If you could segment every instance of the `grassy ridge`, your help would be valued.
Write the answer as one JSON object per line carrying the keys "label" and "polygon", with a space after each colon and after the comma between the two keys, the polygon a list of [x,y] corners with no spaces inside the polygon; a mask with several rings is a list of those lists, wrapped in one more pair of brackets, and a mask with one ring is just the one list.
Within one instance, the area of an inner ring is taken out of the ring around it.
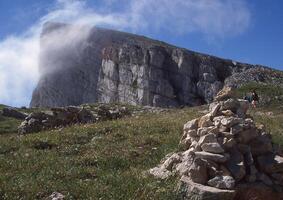
{"label": "grassy ridge", "polygon": [[187,121],[201,114],[197,112],[197,108],[190,109],[174,110],[159,114],[143,114],[138,117],[131,117],[123,119],[81,126],[75,126],[59,130],[43,132],[20,137],[15,134],[5,134],[0,137],[0,180],[1,184],[0,199],[40,199],[49,195],[55,191],[61,192],[69,199],[175,199],[174,189],[176,184],[174,178],[165,182],[155,180],[144,175],[144,171],[156,165],[166,154],[175,150],[178,144],[183,124]]}
{"label": "grassy ridge", "polygon": [[257,92],[260,98],[260,102],[259,102],[261,107],[277,108],[282,106],[283,100],[283,90],[282,86],[272,84],[258,83],[251,82],[242,86],[242,87],[237,90],[237,93],[238,97],[242,98],[243,97],[247,94],[254,90]]}
{"label": "grassy ridge", "polygon": [[[69,199],[155,199],[176,199],[175,190],[177,179],[173,177],[169,180],[159,181],[145,175],[145,171],[152,167],[156,166],[165,155],[176,150],[182,131],[183,124],[187,121],[204,114],[200,112],[208,107],[203,107],[175,109],[160,113],[142,113],[137,116],[85,125],[78,125],[57,130],[48,131],[22,136],[18,136],[16,129],[20,121],[4,117],[0,118],[0,199],[43,199],[55,191],[62,193]],[[275,97],[272,106],[262,106],[256,109],[251,109],[250,112],[257,122],[264,123],[272,134],[274,143],[283,145],[283,117],[280,103]],[[270,86],[246,85],[238,91],[238,95],[242,95],[253,87],[257,88],[259,93],[262,97],[268,91],[269,95],[280,96],[282,91],[270,89]]]}

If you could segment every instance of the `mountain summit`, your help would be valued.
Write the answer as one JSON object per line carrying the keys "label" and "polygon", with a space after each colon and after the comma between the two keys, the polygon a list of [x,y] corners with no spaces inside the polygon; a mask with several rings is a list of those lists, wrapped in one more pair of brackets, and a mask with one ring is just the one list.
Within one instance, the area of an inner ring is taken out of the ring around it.
{"label": "mountain summit", "polygon": [[102,28],[72,25],[48,22],[44,25],[41,36],[41,47],[39,68],[40,72],[40,79],[32,97],[30,107],[47,107],[77,105],[86,103],[101,102],[105,103],[116,102],[129,103],[135,105],[146,105],[164,107],[187,105],[192,106],[210,102],[217,93],[226,85],[237,87],[242,84],[250,81],[265,82],[276,82],[282,80],[282,73],[263,66],[254,66],[195,52],[141,36]]}

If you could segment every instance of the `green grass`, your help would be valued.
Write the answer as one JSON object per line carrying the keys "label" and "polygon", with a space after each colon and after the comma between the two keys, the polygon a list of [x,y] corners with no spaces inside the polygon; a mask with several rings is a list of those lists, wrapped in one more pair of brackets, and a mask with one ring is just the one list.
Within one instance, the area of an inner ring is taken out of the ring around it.
{"label": "green grass", "polygon": [[1,110],[6,107],[5,105],[1,104],[0,105],[0,110]]}
{"label": "green grass", "polygon": [[0,199],[43,199],[55,191],[61,192],[69,199],[172,199],[176,198],[174,190],[177,181],[174,177],[166,181],[159,181],[145,175],[145,171],[159,163],[166,154],[176,150],[182,130],[183,124],[187,121],[201,114],[195,109],[173,110],[158,114],[146,113],[139,116],[110,121],[106,121],[95,124],[68,127],[61,130],[56,130],[27,135],[21,137],[16,134],[5,134],[0,137]]}
{"label": "green grass", "polygon": [[[177,150],[184,123],[203,114],[198,112],[207,108],[207,106],[191,108],[174,109],[159,113],[142,113],[137,116],[128,117],[116,120],[99,122],[95,124],[79,125],[21,136],[16,133],[16,128],[20,121],[2,117],[0,121],[0,154],[0,199],[44,199],[55,191],[65,194],[66,199],[103,199],[107,200],[150,199],[177,199],[176,192],[177,177],[173,177],[165,181],[157,180],[146,175],[145,171],[157,165],[164,156],[173,151]],[[283,119],[282,110],[268,107],[262,107],[250,111],[256,121],[266,124],[268,130],[272,133],[274,142],[283,145],[283,136],[281,132],[283,128]],[[267,111],[273,111],[273,116],[266,115]],[[141,108],[129,106],[132,111]],[[95,105],[89,105],[90,109],[95,109]]]}
{"label": "green grass", "polygon": [[261,106],[268,107],[277,107],[283,104],[283,89],[281,86],[272,84],[258,83],[252,82],[242,86],[242,87],[237,90],[237,96],[242,98],[244,95],[249,93],[254,90],[257,92],[260,98],[260,100],[259,102]]}
{"label": "green grass", "polygon": [[10,118],[4,117],[0,115],[0,135],[6,134],[13,133],[17,132],[17,127],[20,125],[21,121],[13,118]]}
{"label": "green grass", "polygon": [[3,108],[7,107],[6,105],[0,104],[0,136],[4,134],[16,133],[17,131],[17,127],[20,125],[21,121],[22,120],[18,120],[13,118],[3,117],[1,114]]}
{"label": "green grass", "polygon": [[[283,146],[283,131],[282,133],[283,127],[283,112],[281,107],[281,109],[268,107],[269,108],[257,108],[250,111],[256,122],[256,123],[260,124],[264,124],[266,127],[267,132],[271,133],[272,135],[273,142],[278,145]],[[272,113],[272,115],[271,116],[267,113]]]}

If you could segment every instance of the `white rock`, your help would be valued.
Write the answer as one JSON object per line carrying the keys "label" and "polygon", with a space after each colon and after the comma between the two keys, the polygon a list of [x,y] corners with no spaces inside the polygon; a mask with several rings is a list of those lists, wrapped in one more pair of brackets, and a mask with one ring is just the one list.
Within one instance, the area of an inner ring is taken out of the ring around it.
{"label": "white rock", "polygon": [[226,127],[231,127],[235,125],[243,122],[243,119],[234,117],[227,117],[229,118],[225,118],[221,120],[221,124]]}
{"label": "white rock", "polygon": [[213,105],[215,106],[211,108],[211,112],[210,113],[211,117],[215,117],[217,114],[220,108],[221,107],[219,103],[215,105]]}
{"label": "white rock", "polygon": [[201,159],[211,160],[217,163],[224,163],[229,159],[228,155],[224,155],[211,153],[202,151],[203,152],[195,152],[196,157],[203,158]]}
{"label": "white rock", "polygon": [[176,153],[175,153],[163,163],[163,167],[168,170],[172,170],[172,167],[181,161],[181,157]]}
{"label": "white rock", "polygon": [[194,119],[188,122],[184,125],[184,131],[192,130],[197,128],[198,123],[198,119]]}
{"label": "white rock", "polygon": [[161,179],[165,179],[172,175],[172,172],[169,171],[164,168],[160,167],[156,167],[154,168],[153,168],[149,170],[149,174],[150,174],[156,178]]}
{"label": "white rock", "polygon": [[183,176],[180,181],[178,189],[179,193],[183,196],[185,196],[185,199],[190,200],[211,200],[209,199],[218,200],[231,200],[235,198],[236,192],[233,190],[228,190],[220,189],[213,187],[203,185],[192,182],[189,177]]}
{"label": "white rock", "polygon": [[58,192],[53,192],[49,197],[48,199],[55,200],[62,200],[66,197],[64,195]]}
{"label": "white rock", "polygon": [[207,184],[210,186],[215,187],[221,189],[233,189],[235,186],[235,181],[233,177],[229,176],[218,176],[214,177],[215,178],[209,180]]}
{"label": "white rock", "polygon": [[196,183],[202,184],[206,184],[208,179],[207,168],[207,162],[199,158],[196,158],[193,162],[189,169],[188,174],[191,180]]}
{"label": "white rock", "polygon": [[224,153],[224,149],[221,147],[219,143],[204,143],[201,147],[203,151],[213,153]]}
{"label": "white rock", "polygon": [[198,127],[207,127],[212,126],[214,125],[212,121],[211,120],[212,117],[210,113],[207,114],[201,117],[200,118],[198,122]]}

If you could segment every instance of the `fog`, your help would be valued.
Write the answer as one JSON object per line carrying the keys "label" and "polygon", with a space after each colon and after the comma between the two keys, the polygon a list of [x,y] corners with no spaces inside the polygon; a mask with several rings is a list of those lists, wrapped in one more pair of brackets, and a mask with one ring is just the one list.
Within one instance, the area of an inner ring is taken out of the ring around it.
{"label": "fog", "polygon": [[[95,5],[89,6],[91,1],[73,0],[56,0],[55,3],[46,15],[42,16],[26,30],[16,36],[12,34],[0,41],[0,104],[4,104],[14,106],[27,106],[30,101],[32,93],[41,74],[51,72],[47,70],[55,70],[63,66],[59,58],[70,54],[65,50],[71,45],[76,45],[87,37],[89,33],[89,28],[96,25],[142,34],[162,33],[163,30],[173,35],[178,34],[189,34],[193,32],[198,32],[205,37],[220,38],[235,36],[244,32],[249,27],[251,15],[245,0],[197,0],[177,0],[173,1],[169,0],[105,0],[99,5]],[[48,34],[40,40],[41,31],[44,24],[51,21],[56,22],[61,22],[79,25],[79,29],[68,28]],[[40,60],[40,43],[44,44],[45,50],[49,52],[48,56],[53,56],[52,63],[48,63],[49,68],[39,68],[40,62],[47,63]],[[54,59],[57,55],[58,59]]]}

